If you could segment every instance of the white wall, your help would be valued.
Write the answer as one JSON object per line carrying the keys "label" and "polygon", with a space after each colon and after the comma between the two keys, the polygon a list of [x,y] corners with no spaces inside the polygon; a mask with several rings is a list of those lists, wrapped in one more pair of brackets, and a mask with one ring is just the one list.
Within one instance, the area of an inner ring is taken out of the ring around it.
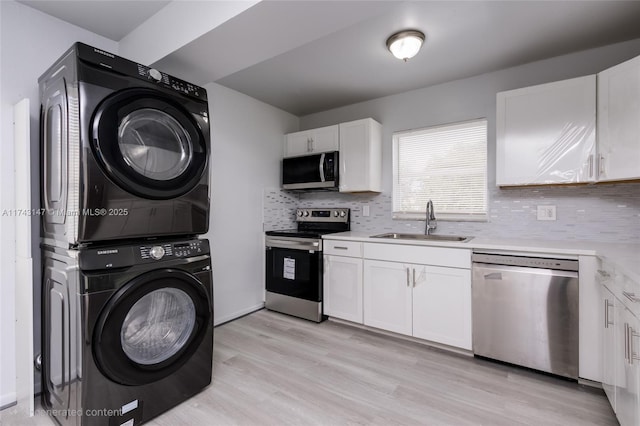
{"label": "white wall", "polygon": [[283,146],[283,134],[298,130],[298,118],[290,114],[220,85],[212,83],[206,86],[210,105],[212,150],[211,159],[211,212],[210,232],[204,236],[211,242],[214,288],[214,323],[219,324],[262,307],[264,299],[264,279],[263,194],[265,188],[280,187],[280,164]]}
{"label": "white wall", "polygon": [[[15,279],[15,243],[14,220],[10,217],[1,215],[2,211],[13,209],[14,203],[14,192],[13,165],[14,154],[12,128],[12,105],[24,98],[30,98],[32,170],[32,207],[39,207],[39,110],[38,77],[65,51],[77,40],[116,53],[118,49],[117,43],[12,1],[0,1],[0,129],[0,313],[0,408],[15,401],[15,302],[15,286],[20,285]],[[40,233],[38,218],[34,216],[32,235],[34,254],[35,341],[34,346],[36,354],[40,349],[40,317],[39,310],[40,294],[39,237]]]}
{"label": "white wall", "polygon": [[[344,205],[356,209],[363,203],[371,204],[371,217],[362,218],[357,210],[352,217],[354,230],[405,230],[409,232],[422,232],[425,222],[391,220],[392,164],[392,132],[485,117],[488,121],[488,171],[489,221],[484,223],[474,222],[438,222],[438,232],[468,235],[505,237],[518,235],[530,238],[573,239],[631,242],[640,238],[638,219],[640,212],[640,184],[590,185],[577,188],[571,187],[500,189],[495,186],[495,136],[496,92],[596,73],[640,54],[640,39],[630,41],[562,56],[452,82],[411,91],[301,117],[301,129],[308,129],[368,117],[378,120],[383,126],[383,194],[378,196],[333,194],[329,193],[306,194],[300,197],[302,206]],[[537,222],[535,214],[536,204],[556,204],[558,221],[553,222]],[[399,61],[398,67],[407,65]]]}

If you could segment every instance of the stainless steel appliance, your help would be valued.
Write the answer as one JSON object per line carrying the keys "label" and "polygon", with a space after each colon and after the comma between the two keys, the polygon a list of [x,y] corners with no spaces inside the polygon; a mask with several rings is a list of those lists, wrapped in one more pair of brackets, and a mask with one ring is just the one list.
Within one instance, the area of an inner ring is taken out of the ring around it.
{"label": "stainless steel appliance", "polygon": [[282,170],[282,188],[291,190],[302,189],[312,189],[337,190],[339,182],[339,170],[338,151],[308,155],[283,159]]}
{"label": "stainless steel appliance", "polygon": [[211,264],[208,241],[199,239],[159,240],[118,245],[82,247],[76,251],[43,245],[43,313],[42,402],[45,409],[60,425],[136,425],[157,416],[193,396],[210,384],[212,376],[213,334],[213,299]]}
{"label": "stainless steel appliance", "polygon": [[317,322],[324,320],[322,303],[323,287],[323,270],[322,235],[330,233],[348,231],[350,227],[350,210],[345,208],[331,208],[329,209],[298,209],[296,215],[297,229],[266,232],[266,291],[265,308]]}
{"label": "stainless steel appliance", "polygon": [[562,376],[578,379],[578,260],[554,259],[485,253],[476,253],[472,255],[473,265],[473,281],[472,285],[473,303],[473,348],[474,354]]}

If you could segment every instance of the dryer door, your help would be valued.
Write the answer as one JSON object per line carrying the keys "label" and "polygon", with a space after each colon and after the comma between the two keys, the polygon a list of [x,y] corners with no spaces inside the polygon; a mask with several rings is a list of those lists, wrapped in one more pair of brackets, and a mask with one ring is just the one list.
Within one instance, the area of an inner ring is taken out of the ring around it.
{"label": "dryer door", "polygon": [[120,91],[108,98],[99,105],[92,121],[92,140],[93,152],[107,174],[123,189],[141,197],[155,199],[165,199],[174,198],[188,192],[196,186],[205,170],[207,159],[207,140],[201,129],[188,111],[174,99],[158,91],[138,88]]}
{"label": "dryer door", "polygon": [[177,370],[188,361],[201,344],[211,320],[211,304],[205,286],[192,275],[180,270],[164,269],[145,273],[135,278],[119,289],[111,298],[102,312],[93,333],[93,349],[97,365],[107,377],[121,384],[130,385],[140,385],[153,382],[168,376]]}

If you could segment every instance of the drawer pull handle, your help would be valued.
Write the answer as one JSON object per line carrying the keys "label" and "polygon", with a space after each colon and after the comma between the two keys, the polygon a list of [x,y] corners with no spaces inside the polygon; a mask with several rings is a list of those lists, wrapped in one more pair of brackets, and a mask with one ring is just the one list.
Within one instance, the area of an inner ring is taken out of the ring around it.
{"label": "drawer pull handle", "polygon": [[622,294],[628,299],[632,302],[636,303],[640,302],[640,298],[636,297],[634,293],[627,292],[623,291]]}
{"label": "drawer pull handle", "polygon": [[348,250],[348,247],[338,246],[334,246],[334,249],[341,250]]}
{"label": "drawer pull handle", "polygon": [[597,271],[600,276],[604,278],[610,278],[610,274],[607,271],[603,270],[599,270]]}

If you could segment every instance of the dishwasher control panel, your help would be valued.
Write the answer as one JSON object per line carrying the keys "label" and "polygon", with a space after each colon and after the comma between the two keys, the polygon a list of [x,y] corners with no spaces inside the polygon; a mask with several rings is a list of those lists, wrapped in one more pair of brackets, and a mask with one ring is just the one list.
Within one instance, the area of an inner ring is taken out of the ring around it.
{"label": "dishwasher control panel", "polygon": [[501,254],[477,253],[472,254],[472,262],[477,263],[512,266],[558,270],[571,271],[578,271],[578,260],[568,259],[560,259],[541,257],[522,256]]}

